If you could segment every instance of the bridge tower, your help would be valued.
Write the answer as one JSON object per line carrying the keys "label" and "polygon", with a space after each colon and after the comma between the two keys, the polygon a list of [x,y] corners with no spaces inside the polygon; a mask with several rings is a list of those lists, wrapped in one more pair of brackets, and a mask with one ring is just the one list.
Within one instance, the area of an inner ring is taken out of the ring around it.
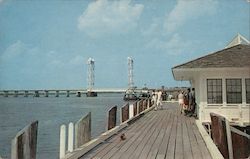
{"label": "bridge tower", "polygon": [[130,89],[134,87],[133,76],[133,59],[130,57],[126,58],[128,59],[128,86]]}
{"label": "bridge tower", "polygon": [[95,67],[95,63],[94,59],[90,58],[89,58],[87,62],[88,67],[87,76],[87,81],[88,85],[87,90],[87,97],[96,97],[97,95],[97,93],[95,92],[93,92],[94,82],[95,77],[94,75]]}
{"label": "bridge tower", "polygon": [[123,98],[126,101],[133,100],[137,100],[138,98],[135,92],[135,90],[133,78],[133,59],[130,57],[127,58],[128,62],[128,91],[127,89]]}

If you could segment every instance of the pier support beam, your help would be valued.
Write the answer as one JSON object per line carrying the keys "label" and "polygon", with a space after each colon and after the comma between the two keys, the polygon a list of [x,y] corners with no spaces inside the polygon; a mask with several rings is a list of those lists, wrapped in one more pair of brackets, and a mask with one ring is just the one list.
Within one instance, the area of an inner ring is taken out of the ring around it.
{"label": "pier support beam", "polygon": [[28,91],[24,91],[24,97],[28,97],[28,93],[30,93]]}
{"label": "pier support beam", "polygon": [[39,91],[35,91],[34,97],[39,97]]}
{"label": "pier support beam", "polygon": [[66,97],[70,97],[70,92],[71,91],[67,90]]}
{"label": "pier support beam", "polygon": [[55,96],[55,97],[59,97],[59,90],[57,90]]}
{"label": "pier support beam", "polygon": [[45,97],[49,97],[49,91],[47,90],[45,90]]}

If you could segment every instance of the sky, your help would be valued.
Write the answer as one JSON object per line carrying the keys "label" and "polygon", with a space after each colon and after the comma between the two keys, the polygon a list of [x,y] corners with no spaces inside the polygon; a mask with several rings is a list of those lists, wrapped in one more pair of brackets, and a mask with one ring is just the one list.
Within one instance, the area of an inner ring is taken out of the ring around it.
{"label": "sky", "polygon": [[9,0],[0,0],[0,89],[83,89],[87,87],[87,59],[91,57],[95,60],[95,88],[126,88],[128,84],[128,74],[127,57],[131,57],[134,61],[134,80],[135,86],[140,87],[146,86],[152,88],[181,86],[188,86],[188,82],[182,81],[175,81],[170,68],[188,61],[222,49],[239,33],[249,40],[250,16],[250,3],[245,0],[133,0],[123,0],[119,1],[113,0]]}

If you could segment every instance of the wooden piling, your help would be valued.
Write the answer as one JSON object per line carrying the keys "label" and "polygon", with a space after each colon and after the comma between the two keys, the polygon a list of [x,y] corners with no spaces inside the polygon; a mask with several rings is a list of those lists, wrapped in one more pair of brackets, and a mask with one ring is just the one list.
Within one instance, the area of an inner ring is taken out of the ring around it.
{"label": "wooden piling", "polygon": [[117,106],[112,107],[108,112],[108,116],[107,114],[108,118],[107,116],[108,120],[107,125],[107,130],[109,130],[115,127],[116,125],[116,123],[117,119],[116,121],[117,117]]}
{"label": "wooden piling", "polygon": [[35,121],[27,126],[23,129],[17,133],[16,137],[12,140],[11,155],[11,159],[34,159],[36,158],[37,140],[38,122],[39,121]]}
{"label": "wooden piling", "polygon": [[80,119],[75,125],[75,148],[78,148],[84,144],[91,140],[91,112],[89,112],[86,116]]}

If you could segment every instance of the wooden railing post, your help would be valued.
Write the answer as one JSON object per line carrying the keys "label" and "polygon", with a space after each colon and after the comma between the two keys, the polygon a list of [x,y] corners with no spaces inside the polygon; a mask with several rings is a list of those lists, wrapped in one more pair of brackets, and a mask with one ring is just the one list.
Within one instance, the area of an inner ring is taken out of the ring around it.
{"label": "wooden railing post", "polygon": [[16,136],[12,141],[11,155],[11,159],[35,159],[36,157],[37,140],[38,122],[39,121],[35,121],[27,126],[22,130],[18,132]]}
{"label": "wooden railing post", "polygon": [[129,119],[129,104],[128,103],[124,105],[121,109],[121,123]]}
{"label": "wooden railing post", "polygon": [[140,100],[139,103],[139,112],[140,114],[143,110],[143,100]]}
{"label": "wooden railing post", "polygon": [[59,158],[62,159],[65,157],[66,149],[66,126],[65,125],[61,125],[60,130],[60,147],[59,154]]}
{"label": "wooden railing post", "polygon": [[107,130],[109,130],[115,127],[116,126],[117,112],[117,106],[115,106],[111,108],[108,112],[107,118],[108,118],[107,126]]}
{"label": "wooden railing post", "polygon": [[225,118],[222,117],[214,113],[210,113],[211,121],[212,137],[215,144],[217,146],[224,158],[228,159],[229,157],[228,151],[228,147],[226,127]]}
{"label": "wooden railing post", "polygon": [[129,106],[129,119],[133,117],[134,115],[134,110],[133,103],[130,103]]}
{"label": "wooden railing post", "polygon": [[137,101],[133,103],[134,115],[134,116],[138,114],[138,109],[137,104],[138,102]]}
{"label": "wooden railing post", "polygon": [[89,112],[86,116],[80,119],[75,125],[75,148],[78,148],[84,144],[91,140],[91,112]]}
{"label": "wooden railing post", "polygon": [[70,121],[68,128],[68,151],[71,152],[73,151],[74,145],[74,124],[71,122]]}

